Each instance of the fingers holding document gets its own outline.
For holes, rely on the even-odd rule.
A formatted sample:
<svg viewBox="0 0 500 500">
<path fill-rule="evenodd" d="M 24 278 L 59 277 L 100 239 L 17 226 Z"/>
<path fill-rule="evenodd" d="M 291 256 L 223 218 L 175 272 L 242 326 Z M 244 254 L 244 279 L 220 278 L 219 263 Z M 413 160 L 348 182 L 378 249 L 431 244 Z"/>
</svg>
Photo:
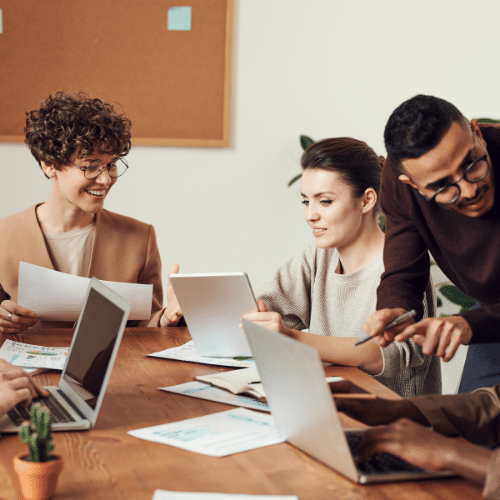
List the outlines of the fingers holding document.
<svg viewBox="0 0 500 500">
<path fill-rule="evenodd" d="M 15 334 L 20 333 L 33 326 L 38 322 L 38 319 L 35 312 L 20 306 L 15 302 L 11 300 L 4 300 L 0 305 L 0 333 L 11 334 Z"/>
</svg>

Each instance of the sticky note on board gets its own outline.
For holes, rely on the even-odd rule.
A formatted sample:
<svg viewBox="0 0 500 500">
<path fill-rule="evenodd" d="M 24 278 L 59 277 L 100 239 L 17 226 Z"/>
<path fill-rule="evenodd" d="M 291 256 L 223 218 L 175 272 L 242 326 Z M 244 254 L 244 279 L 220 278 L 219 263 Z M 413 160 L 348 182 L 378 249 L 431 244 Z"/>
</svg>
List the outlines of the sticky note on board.
<svg viewBox="0 0 500 500">
<path fill-rule="evenodd" d="M 178 6 L 176 7 L 172 7 L 168 9 L 167 29 L 173 31 L 190 31 L 191 29 L 192 8 L 189 6 Z"/>
<path fill-rule="evenodd" d="M 2 9 L 0 9 L 0 34 L 4 33 L 3 32 L 3 24 Z"/>
</svg>

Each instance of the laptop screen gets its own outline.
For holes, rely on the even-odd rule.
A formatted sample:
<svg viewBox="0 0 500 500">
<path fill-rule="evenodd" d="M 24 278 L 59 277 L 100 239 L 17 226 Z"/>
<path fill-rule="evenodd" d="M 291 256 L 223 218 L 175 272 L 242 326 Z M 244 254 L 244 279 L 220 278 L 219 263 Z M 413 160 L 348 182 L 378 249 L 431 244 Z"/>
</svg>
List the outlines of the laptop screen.
<svg viewBox="0 0 500 500">
<path fill-rule="evenodd" d="M 91 288 L 79 325 L 78 334 L 74 341 L 66 366 L 63 378 L 75 391 L 83 397 L 88 405 L 93 409 L 95 408 L 111 357 L 113 349 L 125 312 L 93 288 Z"/>
</svg>

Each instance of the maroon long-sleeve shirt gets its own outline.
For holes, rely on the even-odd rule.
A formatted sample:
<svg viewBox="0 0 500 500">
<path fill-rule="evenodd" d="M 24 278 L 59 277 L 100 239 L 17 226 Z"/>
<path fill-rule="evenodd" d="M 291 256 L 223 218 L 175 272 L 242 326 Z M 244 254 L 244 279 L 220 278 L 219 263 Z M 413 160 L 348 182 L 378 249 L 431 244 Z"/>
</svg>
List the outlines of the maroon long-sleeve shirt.
<svg viewBox="0 0 500 500">
<path fill-rule="evenodd" d="M 398 173 L 391 162 L 387 160 L 383 170 L 381 190 L 381 206 L 386 218 L 386 234 L 384 254 L 385 269 L 377 293 L 377 309 L 400 307 L 408 310 L 416 309 L 421 318 L 423 293 L 429 278 L 430 264 L 428 250 L 437 264 L 456 287 L 481 303 L 481 309 L 460 314 L 470 323 L 473 334 L 472 343 L 500 342 L 500 189 L 496 189 L 495 204 L 489 212 L 478 218 L 471 218 L 426 201 L 415 188 L 401 182 Z M 500 127 L 493 125 L 481 125 L 481 131 L 486 142 L 493 170 L 493 177 L 500 185 Z"/>
</svg>

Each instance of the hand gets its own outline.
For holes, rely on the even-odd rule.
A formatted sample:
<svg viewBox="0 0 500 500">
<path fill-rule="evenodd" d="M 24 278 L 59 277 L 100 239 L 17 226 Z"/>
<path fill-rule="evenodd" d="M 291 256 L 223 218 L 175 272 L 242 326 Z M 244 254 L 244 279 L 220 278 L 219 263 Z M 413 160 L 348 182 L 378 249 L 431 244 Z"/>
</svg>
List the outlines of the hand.
<svg viewBox="0 0 500 500">
<path fill-rule="evenodd" d="M 0 358 L 0 413 L 5 413 L 21 402 L 26 405 L 30 403 L 32 399 L 38 395 L 48 396 L 48 392 L 42 387 L 28 374 L 20 368 L 14 366 Z"/>
<path fill-rule="evenodd" d="M 395 336 L 395 340 L 401 342 L 413 338 L 414 342 L 422 346 L 422 352 L 427 355 L 433 355 L 437 357 L 441 357 L 444 361 L 448 361 L 452 359 L 459 346 L 469 344 L 472 336 L 472 331 L 467 321 L 462 316 L 448 316 L 450 317 L 432 318 L 427 318 L 409 326 Z"/>
<path fill-rule="evenodd" d="M 373 312 L 369 317 L 368 317 L 364 326 L 364 330 L 368 335 L 372 336 L 374 341 L 382 347 L 386 347 L 393 342 L 396 335 L 401 332 L 410 324 L 414 323 L 414 319 L 410 318 L 404 323 L 389 330 L 385 330 L 386 325 L 408 311 L 402 308 L 387 308 Z"/>
<path fill-rule="evenodd" d="M 257 304 L 258 308 L 258 312 L 252 312 L 244 314 L 242 317 L 259 325 L 270 330 L 287 335 L 287 336 L 294 337 L 292 330 L 287 328 L 284 324 L 281 315 L 276 312 L 268 312 L 265 304 L 262 299 L 258 299 Z"/>
<path fill-rule="evenodd" d="M 9 334 L 18 334 L 35 325 L 38 321 L 38 319 L 35 312 L 20 306 L 15 302 L 11 300 L 4 300 L 0 305 L 0 333 Z"/>
<path fill-rule="evenodd" d="M 335 394 L 362 394 L 368 392 L 347 380 L 345 380 L 330 383 L 330 387 L 337 409 L 345 413 L 349 416 L 368 425 L 377 425 L 390 423 L 404 417 L 413 419 L 422 423 L 427 423 L 426 419 L 414 405 L 408 399 L 392 400 L 381 398 L 370 400 L 354 399 L 335 398 Z"/>
<path fill-rule="evenodd" d="M 170 326 L 175 326 L 179 321 L 183 315 L 178 302 L 171 283 L 169 279 L 167 286 L 167 305 L 162 316 L 160 323 L 161 327 Z M 174 262 L 169 270 L 169 275 L 178 273 L 180 268 L 178 264 Z"/>
<path fill-rule="evenodd" d="M 446 469 L 449 464 L 447 460 L 455 451 L 455 441 L 407 419 L 403 419 L 386 426 L 381 426 L 367 431 L 360 446 L 357 457 L 358 462 L 363 462 L 375 454 L 383 452 L 390 453 L 399 457 L 414 465 L 425 469 L 437 471 Z"/>
</svg>

